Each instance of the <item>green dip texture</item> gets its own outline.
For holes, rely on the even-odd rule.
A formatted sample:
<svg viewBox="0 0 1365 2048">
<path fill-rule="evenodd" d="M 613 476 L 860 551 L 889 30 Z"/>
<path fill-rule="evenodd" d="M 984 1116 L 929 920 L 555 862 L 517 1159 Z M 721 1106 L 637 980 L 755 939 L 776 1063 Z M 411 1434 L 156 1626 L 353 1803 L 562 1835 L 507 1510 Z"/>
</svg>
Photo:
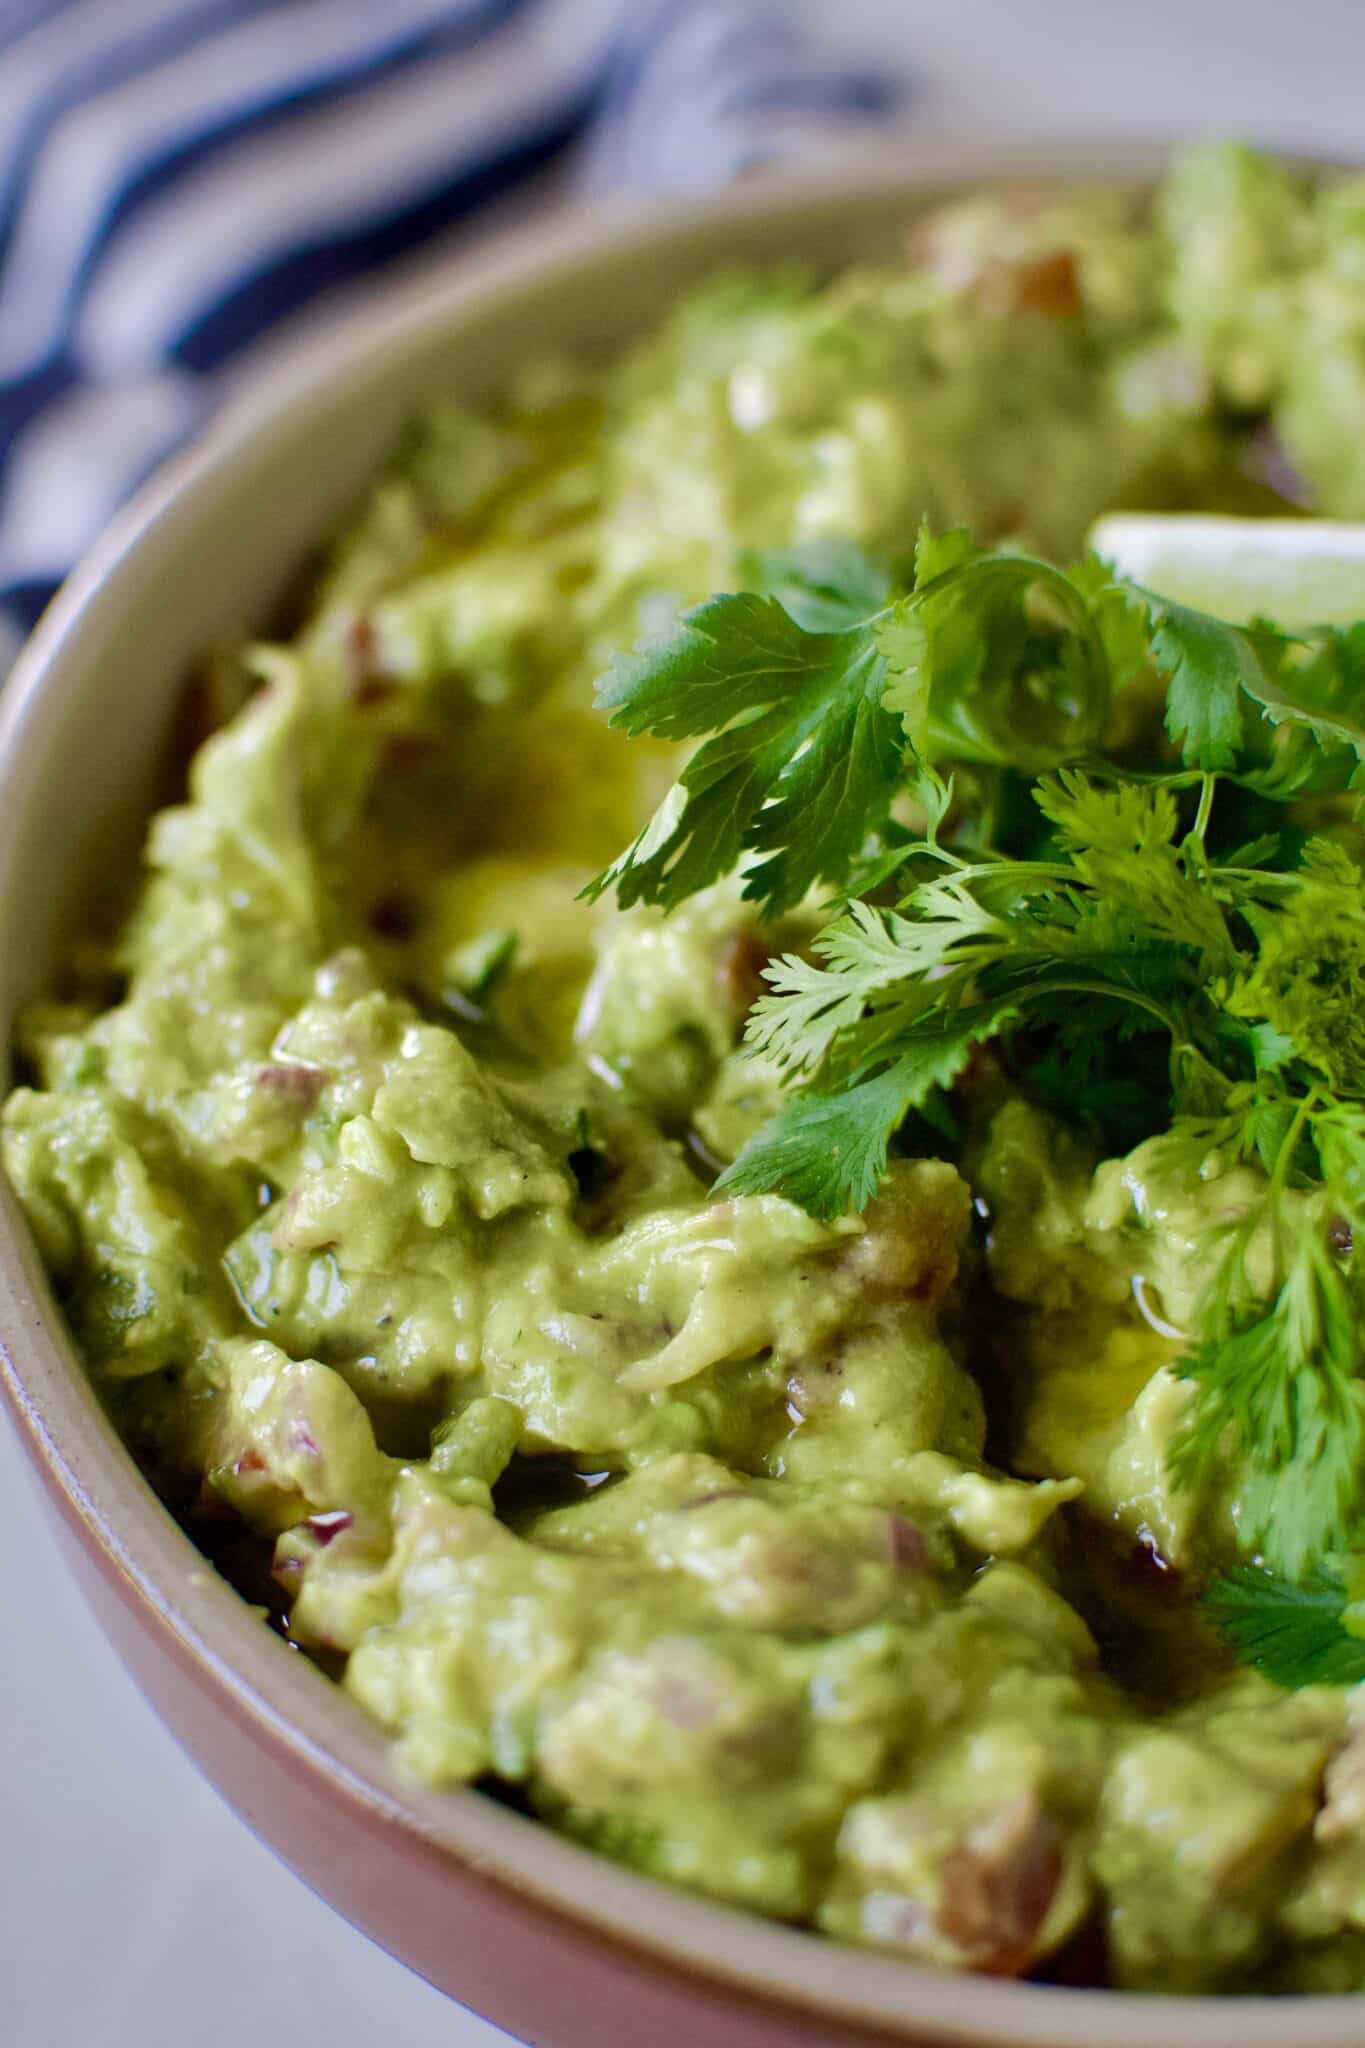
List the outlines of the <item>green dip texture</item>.
<svg viewBox="0 0 1365 2048">
<path fill-rule="evenodd" d="M 1365 1705 L 1341 1685 L 1284 1690 L 1232 1661 L 1195 1597 L 1230 1552 L 1229 1502 L 1172 1487 L 1165 1457 L 1188 1386 L 1172 1371 L 1209 1213 L 1239 1199 L 1236 1175 L 1172 1184 L 1151 1149 L 1111 1161 L 985 1060 L 961 1081 L 940 1143 L 905 1143 L 865 1213 L 820 1221 L 778 1194 L 719 1195 L 711 1182 L 778 1105 L 781 1077 L 739 1043 L 767 959 L 803 947 L 829 913 L 816 895 L 767 928 L 730 880 L 668 913 L 580 897 L 666 791 L 678 751 L 609 730 L 592 690 L 610 655 L 717 590 L 745 589 L 747 550 L 838 536 L 907 571 L 922 518 L 1065 562 L 1105 508 L 1283 509 L 1282 491 L 1337 517 L 1365 518 L 1365 185 L 1304 193 L 1272 163 L 1222 147 L 1189 153 L 1152 210 L 1112 194 L 973 197 L 909 226 L 901 260 L 818 284 L 794 272 L 722 278 L 689 296 L 611 369 L 541 366 L 485 413 L 445 404 L 417 423 L 319 573 L 294 637 L 218 657 L 199 694 L 206 721 L 181 800 L 157 814 L 118 930 L 82 939 L 58 992 L 23 1018 L 3 1155 L 92 1377 L 149 1474 L 206 1547 L 392 1733 L 402 1767 L 435 1785 L 479 1781 L 610 1856 L 728 1902 L 938 1965 L 1166 1990 L 1365 1988 Z"/>
</svg>

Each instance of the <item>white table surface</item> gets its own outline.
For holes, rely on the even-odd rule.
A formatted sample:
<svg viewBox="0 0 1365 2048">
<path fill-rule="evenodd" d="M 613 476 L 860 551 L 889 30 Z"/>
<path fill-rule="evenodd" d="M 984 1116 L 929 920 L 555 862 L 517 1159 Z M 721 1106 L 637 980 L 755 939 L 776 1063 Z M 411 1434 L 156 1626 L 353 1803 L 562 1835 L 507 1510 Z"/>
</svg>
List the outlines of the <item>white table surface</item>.
<svg viewBox="0 0 1365 2048">
<path fill-rule="evenodd" d="M 270 1855 L 210 1790 L 161 1728 L 109 1651 L 56 1557 L 8 1429 L 0 1431 L 0 2048 L 241 2048 L 241 2043 L 367 2048 L 377 2039 L 413 2048 L 509 2048 L 508 2037 L 444 1999 L 348 1927 Z M 1058 0 L 841 0 L 839 31 L 869 49 L 892 48 L 920 80 L 914 132 L 1099 135 L 1236 131 L 1286 145 L 1365 157 L 1365 30 L 1356 0 L 1202 0 L 1149 0 L 1145 6 Z M 826 0 L 789 0 L 817 21 L 830 16 Z"/>
</svg>

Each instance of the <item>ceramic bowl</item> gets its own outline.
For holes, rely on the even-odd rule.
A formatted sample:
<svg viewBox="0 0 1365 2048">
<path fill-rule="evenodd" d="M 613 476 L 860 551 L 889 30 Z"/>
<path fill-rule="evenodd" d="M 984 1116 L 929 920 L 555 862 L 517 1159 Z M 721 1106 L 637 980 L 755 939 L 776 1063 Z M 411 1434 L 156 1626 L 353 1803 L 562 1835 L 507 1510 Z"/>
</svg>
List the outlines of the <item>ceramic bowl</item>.
<svg viewBox="0 0 1365 2048">
<path fill-rule="evenodd" d="M 171 1730 L 255 1832 L 340 1912 L 434 1983 L 516 2034 L 547 2048 L 850 2048 L 867 2043 L 1023 2048 L 1277 2048 L 1291 2028 L 1299 2048 L 1360 2048 L 1365 2022 L 1357 2001 L 1164 2000 L 953 1977 L 762 1921 L 633 1875 L 473 1791 L 419 1790 L 395 1773 L 384 1736 L 341 1691 L 267 1630 L 164 1511 L 108 1423 L 73 1350 L 24 1222 L 0 1189 L 0 1380 L 51 1507 L 54 1530 L 108 1635 Z M 428 275 L 280 363 L 223 414 L 209 436 L 145 487 L 61 593 L 22 656 L 0 702 L 0 1045 L 8 1046 L 15 1008 L 46 984 L 61 944 L 102 875 L 132 859 L 152 800 L 181 681 L 202 649 L 263 625 L 312 548 L 345 513 L 413 409 L 446 394 L 476 400 L 500 385 L 514 361 L 555 348 L 602 356 L 653 320 L 677 293 L 719 266 L 792 257 L 826 270 L 893 250 L 914 212 L 956 191 L 994 180 L 1150 182 L 1162 164 L 1156 149 L 920 149 L 815 182 L 758 181 L 713 203 L 536 226 Z"/>
</svg>

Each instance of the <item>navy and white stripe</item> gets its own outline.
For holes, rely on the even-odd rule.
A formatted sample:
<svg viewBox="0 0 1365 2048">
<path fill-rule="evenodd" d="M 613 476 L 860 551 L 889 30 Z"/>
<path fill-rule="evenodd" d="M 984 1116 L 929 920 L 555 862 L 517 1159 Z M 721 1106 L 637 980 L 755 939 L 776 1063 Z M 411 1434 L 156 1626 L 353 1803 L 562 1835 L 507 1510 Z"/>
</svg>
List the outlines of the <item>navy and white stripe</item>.
<svg viewBox="0 0 1365 2048">
<path fill-rule="evenodd" d="M 677 193 L 714 187 L 762 162 L 807 151 L 895 111 L 899 93 L 885 78 L 813 58 L 782 8 L 720 0 L 0 0 L 0 667 L 66 570 L 137 481 L 203 420 L 237 355 L 281 319 L 449 230 L 571 150 L 579 189 Z"/>
</svg>

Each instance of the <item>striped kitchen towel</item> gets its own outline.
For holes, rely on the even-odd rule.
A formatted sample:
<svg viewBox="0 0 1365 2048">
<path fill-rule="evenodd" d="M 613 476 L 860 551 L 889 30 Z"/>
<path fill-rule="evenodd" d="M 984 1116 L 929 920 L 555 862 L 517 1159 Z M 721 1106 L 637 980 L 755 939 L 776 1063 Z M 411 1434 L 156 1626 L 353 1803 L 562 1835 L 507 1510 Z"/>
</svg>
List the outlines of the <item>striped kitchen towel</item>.
<svg viewBox="0 0 1365 2048">
<path fill-rule="evenodd" d="M 64 572 L 144 474 L 202 422 L 241 354 L 282 320 L 447 233 L 555 167 L 557 191 L 679 193 L 714 187 L 760 163 L 801 154 L 896 111 L 901 94 L 894 80 L 812 54 L 785 6 L 724 0 L 0 0 L 0 672 Z"/>
</svg>

